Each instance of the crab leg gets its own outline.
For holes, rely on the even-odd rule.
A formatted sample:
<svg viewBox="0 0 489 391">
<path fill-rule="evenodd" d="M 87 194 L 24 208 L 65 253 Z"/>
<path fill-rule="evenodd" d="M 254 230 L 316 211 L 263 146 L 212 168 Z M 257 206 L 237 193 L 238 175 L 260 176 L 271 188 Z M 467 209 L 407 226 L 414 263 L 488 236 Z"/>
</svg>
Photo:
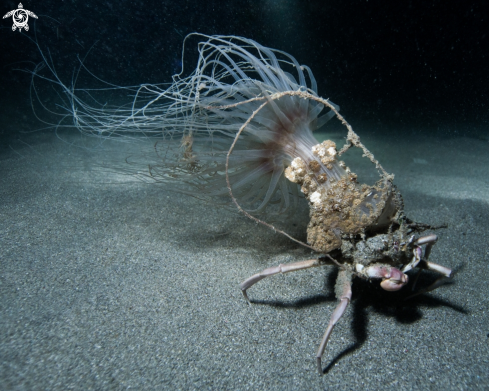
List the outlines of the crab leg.
<svg viewBox="0 0 489 391">
<path fill-rule="evenodd" d="M 416 245 L 431 244 L 435 244 L 438 239 L 437 235 L 432 234 L 432 235 L 425 236 L 418 238 L 415 242 Z"/>
<path fill-rule="evenodd" d="M 437 235 L 430 235 L 418 239 L 415 244 L 418 245 L 426 244 L 424 256 L 422 262 L 421 259 L 422 253 L 419 257 L 420 261 L 414 266 L 419 266 L 419 270 L 417 274 L 412 287 L 412 291 L 414 291 L 419 277 L 423 269 L 431 270 L 443 275 L 443 276 L 435 281 L 432 285 L 427 288 L 423 289 L 417 293 L 408 297 L 408 299 L 419 294 L 428 292 L 434 289 L 440 285 L 439 282 L 445 277 L 450 278 L 452 270 L 441 265 L 428 261 L 432 248 L 438 239 Z M 416 247 L 414 251 L 416 254 L 417 250 L 421 254 L 421 247 Z"/>
<path fill-rule="evenodd" d="M 242 291 L 245 298 L 249 301 L 246 290 L 259 281 L 267 277 L 280 273 L 285 273 L 309 268 L 333 264 L 325 259 L 327 258 L 320 258 L 318 259 L 314 259 L 286 264 L 281 264 L 277 266 L 268 268 L 259 273 L 254 275 L 250 277 L 240 284 L 240 288 Z"/>
<path fill-rule="evenodd" d="M 334 327 L 344 313 L 351 300 L 352 293 L 351 288 L 351 272 L 344 270 L 339 270 L 337 281 L 335 288 L 339 302 L 331 317 L 328 325 L 319 347 L 316 356 L 318 370 L 321 376 L 323 373 L 321 361 L 326 346 Z"/>
<path fill-rule="evenodd" d="M 432 249 L 433 245 L 437 242 L 438 238 L 437 235 L 429 235 L 427 236 L 421 237 L 414 241 L 415 247 L 413 251 L 414 255 L 412 261 L 402 269 L 404 273 L 416 267 L 423 257 L 426 261 L 428 259 Z M 424 243 L 426 246 L 424 253 L 424 258 L 423 255 L 423 251 L 421 247 Z M 413 290 L 416 283 L 416 281 L 413 285 Z M 419 273 L 416 279 L 419 277 Z"/>
<path fill-rule="evenodd" d="M 412 261 L 403 268 L 402 267 L 402 272 L 404 273 L 416 267 L 421 260 L 423 255 L 422 248 L 418 246 L 414 248 L 413 253 L 414 255 Z"/>
<path fill-rule="evenodd" d="M 431 270 L 443 275 L 443 276 L 448 278 L 452 277 L 452 270 L 446 267 L 432 262 L 428 262 L 427 260 L 423 260 L 419 263 L 418 267 L 429 270 Z"/>
<path fill-rule="evenodd" d="M 431 252 L 432 246 L 436 243 L 438 239 L 437 235 L 431 235 L 423 237 L 419 238 L 416 242 L 416 245 L 420 246 L 421 245 L 426 244 L 426 246 L 424 254 L 424 259 L 426 260 L 428 259 Z"/>
<path fill-rule="evenodd" d="M 420 271 L 417 276 L 418 277 L 422 269 L 431 270 L 443 275 L 439 278 L 432 284 L 426 288 L 422 289 L 415 293 L 407 297 L 405 300 L 412 298 L 421 294 L 429 292 L 435 289 L 440 286 L 442 281 L 446 278 L 452 278 L 452 270 L 444 266 L 431 262 L 425 261 L 427 260 L 422 260 L 418 265 Z"/>
</svg>

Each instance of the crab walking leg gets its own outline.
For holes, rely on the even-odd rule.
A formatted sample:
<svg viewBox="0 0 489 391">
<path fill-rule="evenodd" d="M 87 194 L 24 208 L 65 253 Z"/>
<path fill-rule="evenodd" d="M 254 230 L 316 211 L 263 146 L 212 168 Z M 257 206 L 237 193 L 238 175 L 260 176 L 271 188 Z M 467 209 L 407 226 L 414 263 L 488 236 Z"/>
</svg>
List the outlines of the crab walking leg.
<svg viewBox="0 0 489 391">
<path fill-rule="evenodd" d="M 420 254 L 419 255 L 417 262 L 407 269 L 403 269 L 403 272 L 407 271 L 416 266 L 423 257 L 426 262 L 430 255 L 432 248 L 438 239 L 437 235 L 430 235 L 420 238 L 414 243 L 418 246 L 414 250 L 416 258 L 416 253 Z M 413 293 L 416 287 L 417 283 L 422 271 L 422 268 L 420 268 L 417 273 L 412 286 Z M 420 246 L 426 243 L 426 247 L 424 252 L 424 256 L 423 256 L 421 247 Z"/>
<path fill-rule="evenodd" d="M 452 277 L 452 271 L 451 269 L 441 265 L 431 262 L 426 261 L 428 260 L 423 260 L 419 263 L 418 267 L 429 270 L 431 270 L 443 275 L 443 276 L 448 278 Z"/>
<path fill-rule="evenodd" d="M 414 280 L 413 285 L 411 289 L 414 292 L 419 278 L 421 274 L 423 269 L 419 268 L 417 272 Z"/>
<path fill-rule="evenodd" d="M 352 293 L 351 288 L 351 273 L 347 270 L 339 270 L 337 281 L 335 288 L 336 293 L 339 303 L 333 313 L 319 347 L 316 356 L 318 370 L 321 376 L 323 373 L 321 361 L 326 346 L 334 327 L 344 313 L 351 300 Z"/>
<path fill-rule="evenodd" d="M 443 276 L 438 279 L 430 286 L 426 288 L 419 292 L 419 294 L 428 292 L 434 289 L 440 285 L 439 282 L 445 278 L 452 278 L 452 270 L 446 267 L 426 260 L 422 260 L 418 265 L 419 271 L 414 282 L 412 290 L 414 291 L 417 281 L 423 269 L 434 271 L 442 275 Z M 412 297 L 414 296 L 409 296 Z"/>
<path fill-rule="evenodd" d="M 419 246 L 425 244 L 426 244 L 426 247 L 424 253 L 424 260 L 428 260 L 429 257 L 433 246 L 437 241 L 438 239 L 437 235 L 430 235 L 428 236 L 422 237 L 418 239 L 415 243 L 415 244 Z"/>
<path fill-rule="evenodd" d="M 431 291 L 437 288 L 442 285 L 443 279 L 452 277 L 452 270 L 444 266 L 431 262 L 425 261 L 427 260 L 423 260 L 418 264 L 419 270 L 425 269 L 434 271 L 442 275 L 440 278 L 439 278 L 432 284 L 426 288 L 422 289 L 415 293 L 407 297 L 405 300 L 407 300 L 414 297 Z"/>
<path fill-rule="evenodd" d="M 285 273 L 304 269 L 326 265 L 330 265 L 332 263 L 324 258 L 317 259 L 312 259 L 293 263 L 285 264 L 281 264 L 277 266 L 266 269 L 261 272 L 250 277 L 240 284 L 240 288 L 242 291 L 245 298 L 249 301 L 246 290 L 259 281 L 267 277 L 280 273 Z"/>
<path fill-rule="evenodd" d="M 428 260 L 430 254 L 432 249 L 433 245 L 437 242 L 438 238 L 436 235 L 430 235 L 428 236 L 421 237 L 414 241 L 415 247 L 413 251 L 414 255 L 412 261 L 402 269 L 404 273 L 416 267 L 421 260 L 421 259 Z M 423 255 L 423 250 L 421 246 L 427 244 Z"/>
<path fill-rule="evenodd" d="M 402 269 L 403 274 L 404 273 L 416 267 L 421 260 L 423 255 L 421 247 L 418 246 L 414 248 L 413 253 L 414 255 L 411 262 L 404 267 Z"/>
</svg>

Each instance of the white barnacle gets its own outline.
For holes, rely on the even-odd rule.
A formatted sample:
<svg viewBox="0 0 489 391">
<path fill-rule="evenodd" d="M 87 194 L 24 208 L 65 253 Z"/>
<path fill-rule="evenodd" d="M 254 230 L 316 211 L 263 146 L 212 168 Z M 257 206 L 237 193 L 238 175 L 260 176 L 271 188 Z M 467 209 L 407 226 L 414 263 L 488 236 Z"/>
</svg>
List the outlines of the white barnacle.
<svg viewBox="0 0 489 391">
<path fill-rule="evenodd" d="M 289 167 L 285 170 L 285 177 L 292 182 L 296 183 L 300 183 L 303 181 L 307 171 L 305 163 L 300 157 L 296 157 L 291 163 Z"/>
<path fill-rule="evenodd" d="M 299 178 L 298 180 L 295 170 L 291 167 L 287 167 L 284 174 L 286 178 L 290 181 L 294 183 L 298 183 L 299 182 Z"/>
<path fill-rule="evenodd" d="M 324 157 L 326 153 L 325 149 L 324 148 L 321 144 L 320 144 L 313 146 L 312 149 L 313 154 L 320 157 Z"/>
<path fill-rule="evenodd" d="M 304 169 L 304 163 L 300 157 L 296 157 L 291 163 L 292 168 L 299 174 L 303 173 Z"/>
<path fill-rule="evenodd" d="M 314 194 L 313 192 L 309 198 L 310 202 L 314 205 L 313 206 L 317 208 L 318 207 L 321 205 L 321 194 L 319 191 L 315 191 Z"/>
<path fill-rule="evenodd" d="M 299 157 L 297 157 L 291 162 L 291 166 L 294 170 L 296 174 L 302 176 L 306 174 L 306 165 L 304 161 Z"/>
</svg>

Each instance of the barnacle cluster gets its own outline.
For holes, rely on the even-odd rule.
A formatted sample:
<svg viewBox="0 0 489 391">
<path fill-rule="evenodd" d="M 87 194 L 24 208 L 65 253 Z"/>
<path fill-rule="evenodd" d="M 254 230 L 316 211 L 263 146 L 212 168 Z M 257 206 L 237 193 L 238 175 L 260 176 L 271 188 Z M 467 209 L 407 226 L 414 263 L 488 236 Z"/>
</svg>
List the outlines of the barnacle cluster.
<svg viewBox="0 0 489 391">
<path fill-rule="evenodd" d="M 350 170 L 343 161 L 338 161 L 338 152 L 335 144 L 332 140 L 327 140 L 311 148 L 310 161 L 305 161 L 299 157 L 295 158 L 285 172 L 286 178 L 301 186 L 301 190 L 310 203 L 310 220 L 308 228 L 308 243 L 319 252 L 327 253 L 341 246 L 342 242 L 341 236 L 345 234 L 350 235 L 363 233 L 366 229 L 377 224 L 382 224 L 383 220 L 391 221 L 393 216 L 386 217 L 384 213 L 389 213 L 389 208 L 386 209 L 386 203 L 392 201 L 392 185 L 389 179 L 382 179 L 372 186 L 357 183 L 357 175 Z M 393 207 L 392 212 L 397 209 Z"/>
</svg>

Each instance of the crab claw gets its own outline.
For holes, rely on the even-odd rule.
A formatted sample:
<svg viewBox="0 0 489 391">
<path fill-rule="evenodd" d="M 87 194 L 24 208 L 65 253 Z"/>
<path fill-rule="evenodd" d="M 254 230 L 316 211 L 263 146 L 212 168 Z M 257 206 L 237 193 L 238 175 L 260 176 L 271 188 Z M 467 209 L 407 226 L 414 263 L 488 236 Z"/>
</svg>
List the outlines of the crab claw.
<svg viewBox="0 0 489 391">
<path fill-rule="evenodd" d="M 357 265 L 356 270 L 362 275 L 368 278 L 378 278 L 383 280 L 380 285 L 384 290 L 391 291 L 396 291 L 400 289 L 408 283 L 408 276 L 398 269 L 393 267 L 377 265 L 375 266 L 364 267 L 361 265 Z"/>
<path fill-rule="evenodd" d="M 396 291 L 400 289 L 408 283 L 408 276 L 400 271 L 399 269 L 393 268 L 390 271 L 390 275 L 385 277 L 380 284 L 383 289 L 387 291 Z"/>
</svg>

